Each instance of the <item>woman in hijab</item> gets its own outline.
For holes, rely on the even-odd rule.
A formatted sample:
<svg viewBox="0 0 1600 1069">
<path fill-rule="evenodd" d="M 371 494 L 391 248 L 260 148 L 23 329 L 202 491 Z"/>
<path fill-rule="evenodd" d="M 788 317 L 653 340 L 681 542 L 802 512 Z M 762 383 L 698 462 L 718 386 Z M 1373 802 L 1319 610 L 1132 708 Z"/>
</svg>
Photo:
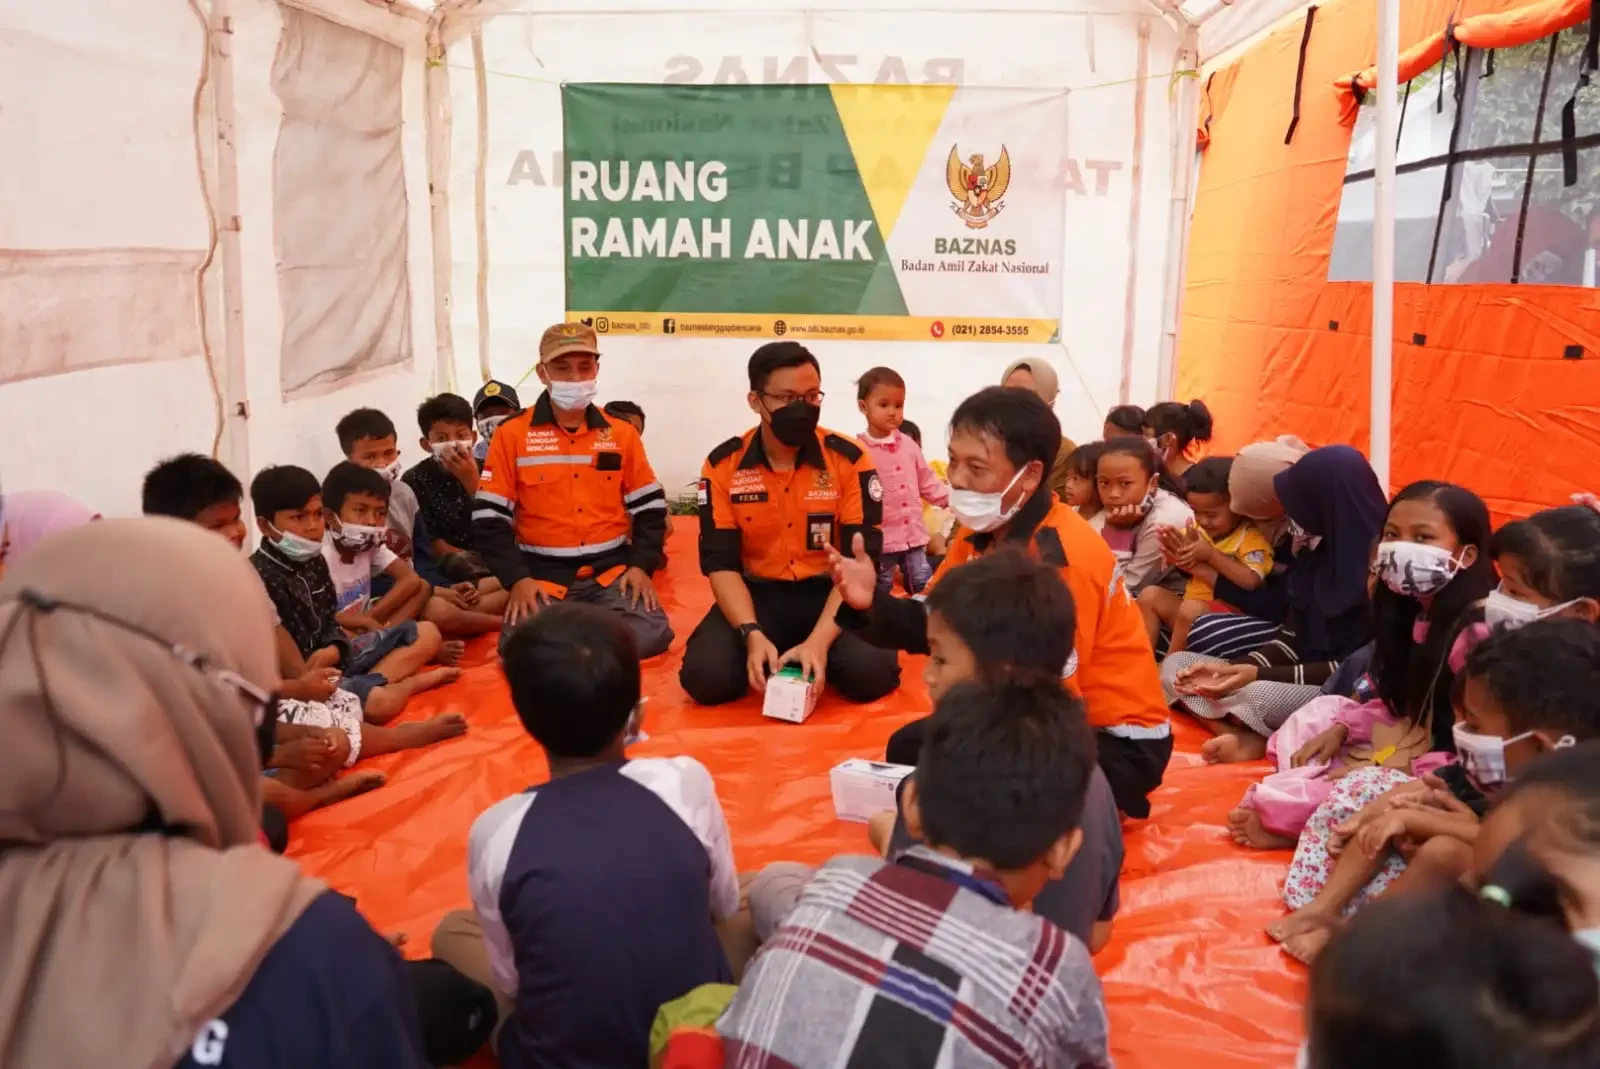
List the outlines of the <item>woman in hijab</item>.
<svg viewBox="0 0 1600 1069">
<path fill-rule="evenodd" d="M 0 575 L 4 575 L 4 568 L 49 536 L 100 518 L 99 514 L 59 491 L 45 490 L 41 491 L 21 491 L 0 495 Z"/>
<path fill-rule="evenodd" d="M 1031 390 L 1053 408 L 1059 393 L 1059 381 L 1056 371 L 1047 361 L 1037 358 L 1018 360 L 1009 366 L 1002 377 L 1001 386 Z M 1066 484 L 1071 473 L 1068 459 L 1077 446 L 1064 436 L 1045 483 L 1062 502 L 1067 501 Z"/>
<path fill-rule="evenodd" d="M 0 958 L 0 1066 L 227 1067 L 424 1067 L 412 989 L 397 953 L 358 914 L 350 902 L 258 845 L 262 753 L 270 743 L 275 668 L 272 608 L 248 564 L 222 538 L 180 520 L 105 520 L 58 534 L 13 562 L 0 586 L 0 717 L 8 736 L 0 757 L 0 909 L 9 922 L 6 950 Z"/>
<path fill-rule="evenodd" d="M 1277 510 L 1288 538 L 1287 567 L 1280 584 L 1285 606 L 1282 623 L 1246 654 L 1227 658 L 1187 652 L 1168 656 L 1161 669 L 1168 698 L 1203 719 L 1219 735 L 1202 749 L 1209 761 L 1248 760 L 1264 754 L 1266 737 L 1296 709 L 1319 694 L 1342 660 L 1368 644 L 1372 637 L 1367 598 L 1370 559 L 1387 510 L 1387 501 L 1366 459 L 1352 447 L 1340 445 L 1311 450 L 1273 475 L 1271 501 L 1252 483 L 1263 462 L 1277 463 L 1258 450 L 1247 467 L 1243 486 L 1229 485 L 1235 508 L 1253 508 L 1252 518 L 1267 520 Z"/>
</svg>

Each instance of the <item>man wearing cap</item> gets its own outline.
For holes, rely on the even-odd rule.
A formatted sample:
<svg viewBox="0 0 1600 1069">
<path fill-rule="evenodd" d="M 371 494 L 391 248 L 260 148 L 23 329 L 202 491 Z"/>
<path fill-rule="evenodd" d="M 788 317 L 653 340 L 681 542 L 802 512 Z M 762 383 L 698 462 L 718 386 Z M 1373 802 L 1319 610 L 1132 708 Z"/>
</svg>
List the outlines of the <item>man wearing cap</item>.
<svg viewBox="0 0 1600 1069">
<path fill-rule="evenodd" d="M 480 467 L 487 457 L 488 448 L 497 428 L 508 419 L 521 411 L 520 401 L 513 387 L 498 380 L 490 380 L 476 392 L 473 404 L 473 413 L 479 435 L 473 451 Z"/>
<path fill-rule="evenodd" d="M 473 544 L 511 595 L 504 618 L 508 629 L 553 600 L 574 599 L 598 604 L 622 615 L 635 636 L 641 658 L 666 652 L 674 636 L 649 577 L 663 562 L 668 519 L 665 495 L 649 464 L 637 432 L 626 421 L 610 417 L 593 404 L 600 356 L 594 330 L 577 322 L 552 326 L 541 338 L 537 375 L 546 388 L 534 405 L 489 428 L 492 436 L 472 513 Z M 502 383 L 490 382 L 474 402 L 481 428 L 487 404 L 514 404 L 515 395 Z"/>
</svg>

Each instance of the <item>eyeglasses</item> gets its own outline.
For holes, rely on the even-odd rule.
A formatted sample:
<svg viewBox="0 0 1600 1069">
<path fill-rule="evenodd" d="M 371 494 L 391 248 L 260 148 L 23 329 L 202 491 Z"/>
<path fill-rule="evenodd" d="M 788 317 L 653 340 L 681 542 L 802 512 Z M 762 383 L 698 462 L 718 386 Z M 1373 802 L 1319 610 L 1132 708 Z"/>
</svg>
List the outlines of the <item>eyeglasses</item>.
<svg viewBox="0 0 1600 1069">
<path fill-rule="evenodd" d="M 44 615 L 63 610 L 84 614 L 96 620 L 147 640 L 167 650 L 175 659 L 241 696 L 253 707 L 255 727 L 264 765 L 275 744 L 278 698 L 231 670 L 214 666 L 207 655 L 180 644 L 172 642 L 138 625 L 84 604 L 58 599 L 30 588 L 19 591 L 18 599 L 22 604 Z"/>
<path fill-rule="evenodd" d="M 761 395 L 778 403 L 781 408 L 802 401 L 813 406 L 820 406 L 825 396 L 824 391 L 814 390 L 803 394 L 773 394 L 763 391 Z"/>
</svg>

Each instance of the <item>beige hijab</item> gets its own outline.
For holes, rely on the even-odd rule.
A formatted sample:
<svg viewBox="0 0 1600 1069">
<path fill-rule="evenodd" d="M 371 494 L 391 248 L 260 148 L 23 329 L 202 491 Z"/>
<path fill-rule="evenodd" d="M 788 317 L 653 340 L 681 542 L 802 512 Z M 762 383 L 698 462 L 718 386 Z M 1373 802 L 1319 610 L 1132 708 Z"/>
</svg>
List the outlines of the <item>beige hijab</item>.
<svg viewBox="0 0 1600 1069">
<path fill-rule="evenodd" d="M 1029 358 L 1016 361 L 1007 368 L 1000 379 L 1003 386 L 1013 373 L 1020 368 L 1028 370 L 1033 379 L 1035 392 L 1048 404 L 1053 405 L 1059 394 L 1059 381 L 1056 371 L 1047 361 L 1037 358 Z"/>
<path fill-rule="evenodd" d="M 30 1067 L 112 1065 L 137 1069 L 171 1069 L 202 1027 L 236 1001 L 269 948 L 325 887 L 259 845 L 260 773 L 252 704 L 230 687 L 174 656 L 164 645 L 66 607 L 44 613 L 17 600 L 23 589 L 93 607 L 192 650 L 269 692 L 277 686 L 270 603 L 247 563 L 225 540 L 192 524 L 166 519 L 105 520 L 53 536 L 9 568 L 0 587 L 0 908 L 6 935 L 0 955 L 0 1066 Z M 155 817 L 170 833 L 132 831 Z"/>
<path fill-rule="evenodd" d="M 1254 520 L 1269 540 L 1275 542 L 1280 537 L 1284 526 L 1283 509 L 1273 484 L 1275 476 L 1293 465 L 1310 450 L 1308 446 L 1295 436 L 1284 435 L 1274 440 L 1254 443 L 1242 447 L 1233 459 L 1229 479 L 1230 504 L 1233 512 Z"/>
</svg>

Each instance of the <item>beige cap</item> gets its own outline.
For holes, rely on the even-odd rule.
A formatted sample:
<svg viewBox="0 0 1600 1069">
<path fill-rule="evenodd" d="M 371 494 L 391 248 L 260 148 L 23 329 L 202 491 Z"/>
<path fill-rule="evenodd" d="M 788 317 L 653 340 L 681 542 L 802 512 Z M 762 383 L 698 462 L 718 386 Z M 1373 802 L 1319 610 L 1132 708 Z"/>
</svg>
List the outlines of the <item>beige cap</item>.
<svg viewBox="0 0 1600 1069">
<path fill-rule="evenodd" d="M 582 323 L 562 323 L 550 327 L 542 336 L 539 347 L 539 358 L 541 363 L 569 354 L 580 353 L 599 355 L 597 336 L 592 328 Z"/>
</svg>

